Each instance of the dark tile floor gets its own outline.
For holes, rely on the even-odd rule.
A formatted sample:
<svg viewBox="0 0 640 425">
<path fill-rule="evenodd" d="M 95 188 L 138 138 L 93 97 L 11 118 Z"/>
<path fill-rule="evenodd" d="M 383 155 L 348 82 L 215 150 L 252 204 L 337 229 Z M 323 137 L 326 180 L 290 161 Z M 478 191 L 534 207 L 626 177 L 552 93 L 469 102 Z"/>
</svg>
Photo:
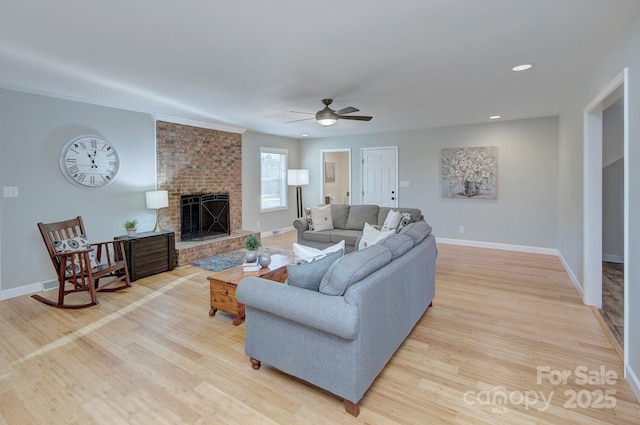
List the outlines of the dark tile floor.
<svg viewBox="0 0 640 425">
<path fill-rule="evenodd" d="M 605 321 L 618 341 L 621 347 L 625 347 L 623 338 L 624 332 L 624 264 L 617 263 L 603 262 L 602 308 L 600 311 Z"/>
</svg>

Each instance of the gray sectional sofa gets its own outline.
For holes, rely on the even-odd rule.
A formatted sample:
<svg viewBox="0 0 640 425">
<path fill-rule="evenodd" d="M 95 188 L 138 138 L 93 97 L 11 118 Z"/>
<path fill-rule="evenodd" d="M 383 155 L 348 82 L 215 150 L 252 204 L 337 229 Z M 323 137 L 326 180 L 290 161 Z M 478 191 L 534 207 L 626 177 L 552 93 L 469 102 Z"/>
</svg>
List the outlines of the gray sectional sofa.
<svg viewBox="0 0 640 425">
<path fill-rule="evenodd" d="M 322 249 L 344 240 L 346 253 L 354 251 L 357 241 L 362 235 L 365 223 L 382 226 L 390 210 L 405 211 L 411 214 L 412 221 L 424 220 L 421 210 L 416 208 L 399 208 L 380 207 L 376 205 L 339 205 L 331 204 L 331 212 L 334 229 L 318 231 L 309 230 L 308 222 L 306 217 L 295 220 L 293 224 L 297 231 L 297 243 L 315 248 Z"/>
<path fill-rule="evenodd" d="M 431 304 L 435 294 L 435 268 L 437 253 L 435 238 L 431 233 L 431 228 L 424 220 L 405 226 L 400 232 L 374 245 L 333 260 L 321 279 L 317 290 L 251 277 L 243 279 L 237 287 L 236 298 L 246 305 L 245 351 L 255 369 L 259 368 L 262 362 L 326 390 L 343 399 L 347 412 L 357 416 L 359 412 L 359 402 L 367 390 Z M 317 267 L 319 260 L 297 266 Z M 312 273 L 303 273 L 308 279 L 312 279 Z"/>
</svg>

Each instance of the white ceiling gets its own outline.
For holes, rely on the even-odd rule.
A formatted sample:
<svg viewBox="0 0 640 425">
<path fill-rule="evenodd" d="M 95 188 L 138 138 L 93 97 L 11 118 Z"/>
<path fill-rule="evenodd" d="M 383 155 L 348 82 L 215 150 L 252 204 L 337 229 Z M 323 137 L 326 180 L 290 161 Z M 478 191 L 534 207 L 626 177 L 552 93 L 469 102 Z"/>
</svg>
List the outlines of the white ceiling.
<svg viewBox="0 0 640 425">
<path fill-rule="evenodd" d="M 348 135 L 484 122 L 497 113 L 507 120 L 559 114 L 563 102 L 587 70 L 598 61 L 640 3 L 636 0 L 319 0 L 185 0 L 179 1 L 121 0 L 97 1 L 78 0 L 0 0 L 0 87 L 132 110 L 229 125 L 266 133 L 298 138 L 303 132 L 312 137 Z M 334 110 L 353 105 L 360 109 L 359 115 L 374 115 L 372 122 L 342 121 L 326 129 L 313 120 L 287 124 L 283 122 L 306 117 L 289 111 L 318 112 L 325 97 L 334 98 Z M 511 67 L 528 61 L 536 66 L 528 72 L 513 73 Z"/>
</svg>

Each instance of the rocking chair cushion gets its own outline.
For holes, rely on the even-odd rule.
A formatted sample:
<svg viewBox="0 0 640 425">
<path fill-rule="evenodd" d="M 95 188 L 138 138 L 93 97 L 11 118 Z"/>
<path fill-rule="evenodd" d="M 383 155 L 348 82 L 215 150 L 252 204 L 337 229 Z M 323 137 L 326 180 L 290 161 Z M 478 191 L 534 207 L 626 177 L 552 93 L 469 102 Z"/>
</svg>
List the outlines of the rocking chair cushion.
<svg viewBox="0 0 640 425">
<path fill-rule="evenodd" d="M 89 253 L 90 263 L 89 267 L 94 268 L 99 265 L 96 260 L 95 254 L 85 234 L 80 236 L 62 240 L 57 240 L 53 241 L 53 246 L 56 253 L 70 253 L 78 251 L 82 251 L 92 249 Z M 67 263 L 66 275 L 69 276 L 72 274 L 72 266 L 75 266 L 76 272 L 80 272 L 80 267 L 78 263 L 82 260 L 79 255 L 75 255 L 74 261 Z"/>
</svg>

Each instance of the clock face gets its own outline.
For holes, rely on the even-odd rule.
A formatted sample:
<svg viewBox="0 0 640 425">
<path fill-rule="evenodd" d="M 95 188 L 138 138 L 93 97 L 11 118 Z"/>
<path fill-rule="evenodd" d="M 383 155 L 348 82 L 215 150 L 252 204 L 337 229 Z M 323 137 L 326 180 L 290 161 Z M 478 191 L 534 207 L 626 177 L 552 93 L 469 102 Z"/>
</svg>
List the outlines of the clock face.
<svg viewBox="0 0 640 425">
<path fill-rule="evenodd" d="M 96 188 L 105 186 L 111 183 L 117 176 L 120 166 L 120 162 L 118 154 L 114 147 L 106 140 L 98 136 L 80 136 L 69 141 L 64 147 L 61 152 L 60 159 L 60 167 L 62 172 L 68 180 L 74 184 L 87 188 Z"/>
</svg>

